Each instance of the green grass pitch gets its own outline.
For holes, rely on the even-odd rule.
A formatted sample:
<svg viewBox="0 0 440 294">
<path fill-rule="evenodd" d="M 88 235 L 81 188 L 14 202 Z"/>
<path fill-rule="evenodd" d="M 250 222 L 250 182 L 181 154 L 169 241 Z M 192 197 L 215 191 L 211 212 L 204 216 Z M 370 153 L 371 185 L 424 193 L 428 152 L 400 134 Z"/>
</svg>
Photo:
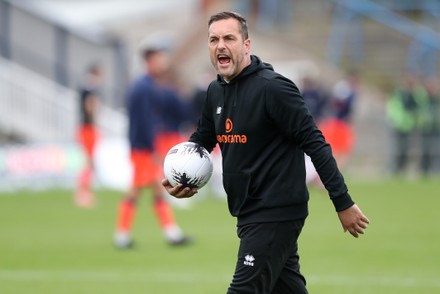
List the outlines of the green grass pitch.
<svg viewBox="0 0 440 294">
<path fill-rule="evenodd" d="M 235 233 L 235 221 L 228 213 L 225 201 L 207 197 L 201 198 L 194 202 L 191 209 L 176 209 L 176 218 L 186 232 L 194 238 L 194 244 L 188 247 L 172 248 L 165 243 L 153 214 L 148 193 L 141 199 L 133 232 L 137 246 L 131 251 L 116 250 L 111 244 L 115 221 L 116 205 L 121 196 L 119 192 L 99 190 L 99 205 L 93 210 L 82 210 L 74 207 L 70 191 L 54 190 L 48 192 L 23 192 L 0 194 L 0 294 L 18 293 L 47 294 L 90 293 L 97 294 L 128 293 L 132 294 L 143 293 L 156 294 L 173 293 L 210 294 L 225 293 L 233 273 L 238 242 Z M 349 182 L 350 193 L 371 221 L 367 234 L 358 239 L 343 233 L 331 203 L 324 192 L 315 188 L 311 188 L 310 214 L 299 242 L 302 270 L 307 279 L 310 293 L 341 294 L 440 293 L 440 233 L 438 213 L 440 205 L 440 179 L 412 181 L 385 180 L 381 182 L 365 183 Z"/>
</svg>

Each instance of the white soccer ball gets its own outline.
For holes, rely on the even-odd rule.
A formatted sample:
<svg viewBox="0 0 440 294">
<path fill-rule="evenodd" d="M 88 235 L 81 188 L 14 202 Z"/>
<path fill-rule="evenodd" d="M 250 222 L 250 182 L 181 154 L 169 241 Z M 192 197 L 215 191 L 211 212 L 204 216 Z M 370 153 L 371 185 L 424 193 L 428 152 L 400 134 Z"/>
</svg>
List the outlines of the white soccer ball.
<svg viewBox="0 0 440 294">
<path fill-rule="evenodd" d="M 172 147 L 168 152 L 164 160 L 164 174 L 165 176 L 173 187 L 178 184 L 182 184 L 185 187 L 200 189 L 209 181 L 213 171 L 213 163 L 210 153 L 202 146 L 192 142 L 183 142 Z"/>
</svg>

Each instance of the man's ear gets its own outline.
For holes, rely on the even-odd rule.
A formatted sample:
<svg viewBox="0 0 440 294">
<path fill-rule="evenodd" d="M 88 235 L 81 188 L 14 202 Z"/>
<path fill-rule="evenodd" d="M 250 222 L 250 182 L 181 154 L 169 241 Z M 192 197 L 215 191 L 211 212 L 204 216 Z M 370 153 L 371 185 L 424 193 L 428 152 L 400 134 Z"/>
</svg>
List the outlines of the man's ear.
<svg viewBox="0 0 440 294">
<path fill-rule="evenodd" d="M 250 39 L 246 39 L 244 42 L 245 48 L 245 53 L 248 54 L 250 53 L 251 41 Z"/>
</svg>

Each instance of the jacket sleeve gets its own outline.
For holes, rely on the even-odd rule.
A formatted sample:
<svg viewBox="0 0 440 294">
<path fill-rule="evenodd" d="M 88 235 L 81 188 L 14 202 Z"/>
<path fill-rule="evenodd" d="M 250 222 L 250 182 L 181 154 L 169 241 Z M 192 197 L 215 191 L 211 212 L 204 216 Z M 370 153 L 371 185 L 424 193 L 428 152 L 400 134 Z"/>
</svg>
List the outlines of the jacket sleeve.
<svg viewBox="0 0 440 294">
<path fill-rule="evenodd" d="M 201 145 L 206 148 L 211 153 L 217 143 L 215 129 L 215 125 L 213 119 L 213 113 L 214 109 L 211 105 L 211 100 L 208 94 L 207 94 L 201 115 L 199 119 L 197 128 L 195 132 L 190 136 L 189 141 L 197 143 Z M 210 89 L 208 87 L 208 93 Z"/>
<path fill-rule="evenodd" d="M 348 193 L 348 189 L 334 159 L 330 145 L 326 142 L 324 137 L 316 125 L 296 85 L 288 79 L 279 76 L 269 81 L 266 91 L 266 103 L 269 115 L 275 122 L 283 133 L 297 144 L 311 159 L 337 211 L 341 211 L 355 204 Z"/>
</svg>

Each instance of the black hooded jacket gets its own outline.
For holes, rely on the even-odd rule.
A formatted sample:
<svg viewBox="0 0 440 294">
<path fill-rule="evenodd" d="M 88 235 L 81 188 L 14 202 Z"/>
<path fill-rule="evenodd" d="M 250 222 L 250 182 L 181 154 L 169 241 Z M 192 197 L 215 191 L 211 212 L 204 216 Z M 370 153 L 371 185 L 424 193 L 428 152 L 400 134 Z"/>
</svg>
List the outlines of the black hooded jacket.
<svg viewBox="0 0 440 294">
<path fill-rule="evenodd" d="M 238 225 L 254 223 L 295 220 L 307 218 L 308 210 L 307 204 L 309 196 L 306 184 L 304 152 L 310 156 L 321 179 L 327 189 L 337 211 L 343 210 L 353 205 L 343 178 L 338 168 L 330 147 L 317 127 L 297 87 L 293 82 L 274 71 L 271 65 L 264 63 L 256 56 L 251 56 L 251 64 L 229 83 L 225 82 L 220 76 L 210 84 L 202 114 L 197 129 L 189 140 L 200 144 L 211 152 L 218 142 L 221 149 L 223 160 L 223 184 L 228 197 L 228 206 L 231 214 L 237 217 Z"/>
</svg>

